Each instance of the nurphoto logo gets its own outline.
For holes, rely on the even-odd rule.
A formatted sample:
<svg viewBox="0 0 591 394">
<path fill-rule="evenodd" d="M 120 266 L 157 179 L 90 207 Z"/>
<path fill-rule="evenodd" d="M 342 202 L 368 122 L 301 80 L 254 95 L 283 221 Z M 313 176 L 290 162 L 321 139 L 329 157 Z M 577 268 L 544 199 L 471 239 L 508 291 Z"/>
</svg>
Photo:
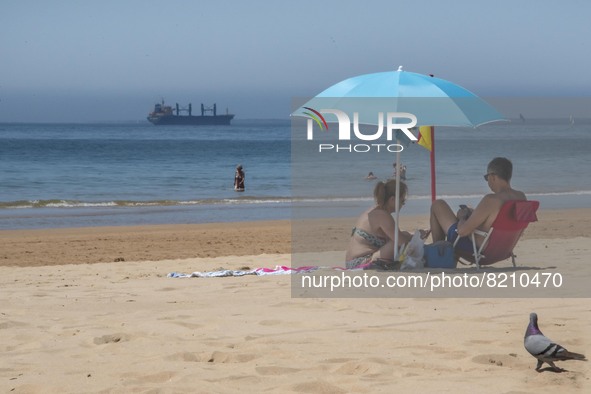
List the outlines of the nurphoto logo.
<svg viewBox="0 0 591 394">
<path fill-rule="evenodd" d="M 417 122 L 416 116 L 410 113 L 402 112 L 387 112 L 385 116 L 383 112 L 377 112 L 377 131 L 367 134 L 360 130 L 359 113 L 354 111 L 353 116 L 353 123 L 345 112 L 334 109 L 324 109 L 318 110 L 308 107 L 304 107 L 307 111 L 303 113 L 308 116 L 307 123 L 307 140 L 314 140 L 314 122 L 321 131 L 328 132 L 330 127 L 323 114 L 335 115 L 338 126 L 338 141 L 350 141 L 353 139 L 366 142 L 382 140 L 384 133 L 388 142 L 397 140 L 396 130 L 400 130 L 410 141 L 417 141 L 417 137 L 409 130 L 416 126 Z M 398 143 L 387 144 L 385 143 L 334 144 L 328 143 L 318 143 L 319 152 L 331 151 L 336 152 L 362 153 L 386 151 L 389 152 L 399 152 L 403 150 L 403 146 Z M 399 123 L 402 120 L 410 120 L 407 122 Z M 351 131 L 351 126 L 353 126 L 353 134 Z"/>
</svg>

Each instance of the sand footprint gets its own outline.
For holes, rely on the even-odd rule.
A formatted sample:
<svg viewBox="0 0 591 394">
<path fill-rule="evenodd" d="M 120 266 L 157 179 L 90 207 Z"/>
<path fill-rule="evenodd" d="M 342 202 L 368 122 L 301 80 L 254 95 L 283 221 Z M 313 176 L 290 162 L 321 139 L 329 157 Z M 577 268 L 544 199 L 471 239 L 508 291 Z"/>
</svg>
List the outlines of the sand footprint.
<svg viewBox="0 0 591 394">
<path fill-rule="evenodd" d="M 172 324 L 174 324 L 191 330 L 195 330 L 200 328 L 204 326 L 203 324 L 194 323 L 184 322 L 173 321 Z"/>
<path fill-rule="evenodd" d="M 130 340 L 130 336 L 126 334 L 122 333 L 116 333 L 114 334 L 104 335 L 100 337 L 95 337 L 93 341 L 95 345 L 100 345 L 112 343 L 116 343 L 128 341 Z"/>
<path fill-rule="evenodd" d="M 285 322 L 281 320 L 261 320 L 259 323 L 259 325 L 266 326 L 273 326 L 281 324 Z"/>
<path fill-rule="evenodd" d="M 29 324 L 16 321 L 8 320 L 0 323 L 0 330 L 5 329 L 9 329 L 11 328 L 28 326 Z"/>
<path fill-rule="evenodd" d="M 499 367 L 513 367 L 522 364 L 518 359 L 517 354 L 513 353 L 508 354 L 484 354 L 473 357 L 472 360 L 474 363 L 488 365 L 495 365 Z"/>
<path fill-rule="evenodd" d="M 261 356 L 254 354 L 242 353 L 244 354 L 238 353 L 231 353 L 218 351 L 214 351 L 206 362 L 215 363 L 243 363 L 251 361 Z"/>
<path fill-rule="evenodd" d="M 276 376 L 290 374 L 295 373 L 301 371 L 301 369 L 286 367 L 272 366 L 268 366 L 264 367 L 263 366 L 259 367 L 254 368 L 258 374 L 266 376 Z"/>
<path fill-rule="evenodd" d="M 391 375 L 393 372 L 393 366 L 389 364 L 386 360 L 378 358 L 371 358 L 369 359 L 362 359 L 354 361 L 348 361 L 335 370 L 336 373 L 346 375 L 376 376 L 387 375 Z"/>
<path fill-rule="evenodd" d="M 172 361 L 195 362 L 206 362 L 207 360 L 206 356 L 198 354 L 199 353 L 185 352 L 179 352 L 181 353 L 176 353 L 166 357 L 167 360 Z"/>
<path fill-rule="evenodd" d="M 206 363 L 246 363 L 260 357 L 259 355 L 246 353 L 234 353 L 218 351 L 214 351 L 213 353 L 202 353 L 182 352 L 173 354 L 167 357 L 168 360 L 175 361 Z"/>
<path fill-rule="evenodd" d="M 124 380 L 122 385 L 141 385 L 147 383 L 158 383 L 156 384 L 167 382 L 177 375 L 172 371 L 163 371 L 157 373 L 145 375 L 141 375 L 137 373 L 129 373 L 121 375 Z"/>
<path fill-rule="evenodd" d="M 318 380 L 313 382 L 304 382 L 295 384 L 291 386 L 291 390 L 296 392 L 307 393 L 329 393 L 333 394 L 346 393 L 347 391 L 337 386 L 323 380 Z"/>
</svg>

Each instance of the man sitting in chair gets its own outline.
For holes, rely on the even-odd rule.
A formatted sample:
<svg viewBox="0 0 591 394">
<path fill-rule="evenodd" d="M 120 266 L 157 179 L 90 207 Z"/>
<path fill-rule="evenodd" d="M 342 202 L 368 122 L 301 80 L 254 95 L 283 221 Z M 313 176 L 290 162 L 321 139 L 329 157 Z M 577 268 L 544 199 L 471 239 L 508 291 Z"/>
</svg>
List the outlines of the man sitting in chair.
<svg viewBox="0 0 591 394">
<path fill-rule="evenodd" d="M 433 242 L 446 239 L 453 244 L 457 237 L 461 237 L 455 248 L 471 251 L 473 247 L 468 236 L 476 229 L 488 232 L 491 227 L 504 203 L 509 200 L 527 200 L 525 193 L 513 189 L 510 185 L 513 167 L 511 161 L 505 158 L 497 157 L 488 164 L 487 171 L 484 177 L 493 193 L 484 196 L 474 210 L 462 205 L 456 215 L 445 200 L 435 200 L 431 206 L 430 223 Z M 476 241 L 478 247 L 482 241 L 479 236 Z"/>
</svg>

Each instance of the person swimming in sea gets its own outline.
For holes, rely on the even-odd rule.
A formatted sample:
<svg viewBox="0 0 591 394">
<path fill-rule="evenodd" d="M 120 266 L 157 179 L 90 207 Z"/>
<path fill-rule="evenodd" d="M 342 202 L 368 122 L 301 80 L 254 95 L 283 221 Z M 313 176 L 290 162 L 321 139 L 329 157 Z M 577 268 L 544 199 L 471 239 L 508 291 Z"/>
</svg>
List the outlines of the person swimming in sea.
<svg viewBox="0 0 591 394">
<path fill-rule="evenodd" d="M 397 168 L 397 164 L 395 161 L 393 164 L 393 178 L 396 178 L 397 175 L 400 174 L 400 179 L 404 181 L 406 180 L 406 166 L 404 165 L 400 166 L 400 168 Z"/>
<path fill-rule="evenodd" d="M 236 168 L 234 183 L 234 190 L 238 192 L 244 192 L 245 188 L 245 173 L 244 173 L 242 165 L 238 165 Z"/>
</svg>

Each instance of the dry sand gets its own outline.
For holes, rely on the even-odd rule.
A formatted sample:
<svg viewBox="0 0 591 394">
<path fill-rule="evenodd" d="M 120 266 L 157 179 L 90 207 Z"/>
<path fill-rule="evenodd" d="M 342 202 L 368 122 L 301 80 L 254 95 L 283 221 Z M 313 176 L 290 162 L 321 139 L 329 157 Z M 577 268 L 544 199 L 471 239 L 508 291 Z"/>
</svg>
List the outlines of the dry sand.
<svg viewBox="0 0 591 394">
<path fill-rule="evenodd" d="M 452 393 L 582 393 L 591 392 L 589 362 L 560 362 L 567 372 L 535 372 L 535 361 L 522 346 L 523 334 L 531 311 L 538 312 L 542 332 L 574 351 L 590 354 L 591 310 L 588 298 L 371 298 L 359 299 L 291 298 L 291 276 L 246 276 L 242 277 L 174 279 L 165 277 L 168 272 L 206 271 L 218 268 L 269 267 L 291 264 L 290 222 L 276 222 L 20 231 L 0 231 L 0 392 L 29 393 L 213 393 L 222 392 L 367 393 L 404 391 Z M 518 273 L 533 265 L 589 277 L 591 210 L 539 211 L 540 222 L 531 225 L 517 247 Z M 320 251 L 342 250 L 349 235 L 351 219 L 312 222 L 309 237 L 323 240 L 313 247 Z M 426 227 L 427 217 L 404 217 L 402 228 Z M 502 262 L 499 269 L 511 270 L 509 262 Z"/>
</svg>

